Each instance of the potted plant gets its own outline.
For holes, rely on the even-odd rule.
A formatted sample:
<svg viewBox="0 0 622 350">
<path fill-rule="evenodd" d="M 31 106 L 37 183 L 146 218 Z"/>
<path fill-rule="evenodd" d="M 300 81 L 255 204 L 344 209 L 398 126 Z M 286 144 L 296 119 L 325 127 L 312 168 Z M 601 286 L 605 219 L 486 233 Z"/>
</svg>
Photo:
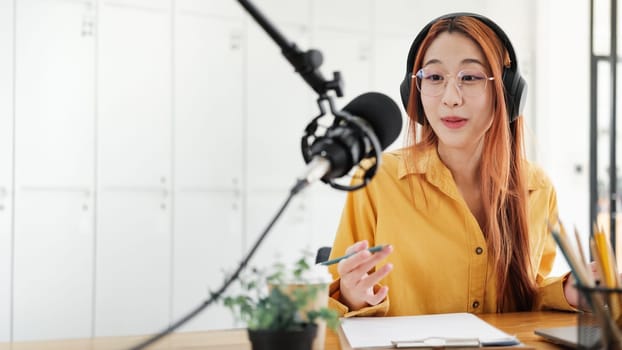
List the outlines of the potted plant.
<svg viewBox="0 0 622 350">
<path fill-rule="evenodd" d="M 242 274 L 238 280 L 240 292 L 234 295 L 228 293 L 223 299 L 223 304 L 232 311 L 237 319 L 246 323 L 249 339 L 254 350 L 274 349 L 296 349 L 311 350 L 312 344 L 318 331 L 317 321 L 323 320 L 330 329 L 335 329 L 339 322 L 337 313 L 324 305 L 318 308 L 313 306 L 317 297 L 327 297 L 327 281 L 318 281 L 309 278 L 309 273 L 312 268 L 305 258 L 300 258 L 289 274 L 286 267 L 283 263 L 277 262 L 268 270 L 253 268 Z"/>
</svg>

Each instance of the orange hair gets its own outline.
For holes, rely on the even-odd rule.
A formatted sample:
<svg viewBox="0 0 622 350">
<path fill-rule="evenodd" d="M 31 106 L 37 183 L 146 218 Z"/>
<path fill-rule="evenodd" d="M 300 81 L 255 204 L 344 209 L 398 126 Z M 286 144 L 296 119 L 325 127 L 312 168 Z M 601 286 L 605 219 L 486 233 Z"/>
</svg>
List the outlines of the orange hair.
<svg viewBox="0 0 622 350">
<path fill-rule="evenodd" d="M 523 118 L 518 118 L 510 124 L 506 108 L 503 82 L 502 81 L 503 67 L 509 67 L 510 63 L 509 54 L 493 30 L 477 19 L 467 16 L 459 16 L 440 20 L 430 27 L 427 37 L 422 42 L 414 62 L 413 73 L 420 69 L 427 49 L 435 38 L 443 32 L 456 32 L 464 34 L 472 40 L 481 48 L 493 78 L 493 120 L 490 129 L 486 132 L 480 166 L 481 188 L 484 209 L 486 214 L 486 221 L 483 231 L 490 254 L 494 262 L 497 276 L 497 312 L 530 310 L 534 307 L 537 291 L 529 251 L 529 235 L 527 215 L 527 179 L 524 161 Z M 409 131 L 407 141 L 408 159 L 412 160 L 423 150 L 437 145 L 438 139 L 423 113 L 420 94 L 412 78 L 408 105 Z M 425 120 L 417 131 L 417 120 Z"/>
</svg>

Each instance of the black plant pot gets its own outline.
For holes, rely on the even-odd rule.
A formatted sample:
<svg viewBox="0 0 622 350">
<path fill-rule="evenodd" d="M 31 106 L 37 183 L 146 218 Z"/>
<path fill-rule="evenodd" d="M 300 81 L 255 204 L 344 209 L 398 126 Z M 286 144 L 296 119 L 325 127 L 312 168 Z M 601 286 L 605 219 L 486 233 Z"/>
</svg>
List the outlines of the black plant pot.
<svg viewBox="0 0 622 350">
<path fill-rule="evenodd" d="M 253 350 L 311 350 L 313 341 L 317 333 L 318 326 L 315 324 L 308 324 L 301 330 L 292 331 L 282 330 L 248 330 L 248 334 Z"/>
</svg>

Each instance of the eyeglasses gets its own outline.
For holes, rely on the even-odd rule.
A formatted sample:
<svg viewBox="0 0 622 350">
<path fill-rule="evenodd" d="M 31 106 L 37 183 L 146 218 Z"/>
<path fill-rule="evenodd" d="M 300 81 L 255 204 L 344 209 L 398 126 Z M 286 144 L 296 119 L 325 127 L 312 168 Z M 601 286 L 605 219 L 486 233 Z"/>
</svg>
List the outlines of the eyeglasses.
<svg viewBox="0 0 622 350">
<path fill-rule="evenodd" d="M 413 74 L 413 78 L 416 78 L 416 84 L 421 94 L 432 97 L 437 97 L 443 94 L 448 83 L 448 78 L 453 75 L 447 74 L 440 70 L 427 68 L 422 68 L 415 74 Z M 455 77 L 455 82 L 456 86 L 463 96 L 470 97 L 476 97 L 481 95 L 486 91 L 487 82 L 494 79 L 494 77 L 489 77 L 483 72 L 476 70 L 465 69 L 458 72 Z"/>
</svg>

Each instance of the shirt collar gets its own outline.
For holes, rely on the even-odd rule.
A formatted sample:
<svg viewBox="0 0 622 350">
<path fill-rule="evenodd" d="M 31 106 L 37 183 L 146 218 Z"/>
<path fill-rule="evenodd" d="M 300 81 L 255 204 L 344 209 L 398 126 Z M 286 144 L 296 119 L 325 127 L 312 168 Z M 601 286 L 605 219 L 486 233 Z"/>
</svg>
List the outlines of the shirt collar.
<svg viewBox="0 0 622 350">
<path fill-rule="evenodd" d="M 435 148 L 429 148 L 420 152 L 411 167 L 407 165 L 409 150 L 405 149 L 401 150 L 401 160 L 398 164 L 397 173 L 398 178 L 401 179 L 408 175 L 415 174 L 428 174 L 427 179 L 439 177 L 435 175 L 441 175 L 442 173 L 449 172 L 449 170 L 441 161 Z M 526 166 L 528 174 L 528 190 L 531 191 L 541 188 L 546 187 L 545 177 L 530 162 L 526 162 Z"/>
</svg>

